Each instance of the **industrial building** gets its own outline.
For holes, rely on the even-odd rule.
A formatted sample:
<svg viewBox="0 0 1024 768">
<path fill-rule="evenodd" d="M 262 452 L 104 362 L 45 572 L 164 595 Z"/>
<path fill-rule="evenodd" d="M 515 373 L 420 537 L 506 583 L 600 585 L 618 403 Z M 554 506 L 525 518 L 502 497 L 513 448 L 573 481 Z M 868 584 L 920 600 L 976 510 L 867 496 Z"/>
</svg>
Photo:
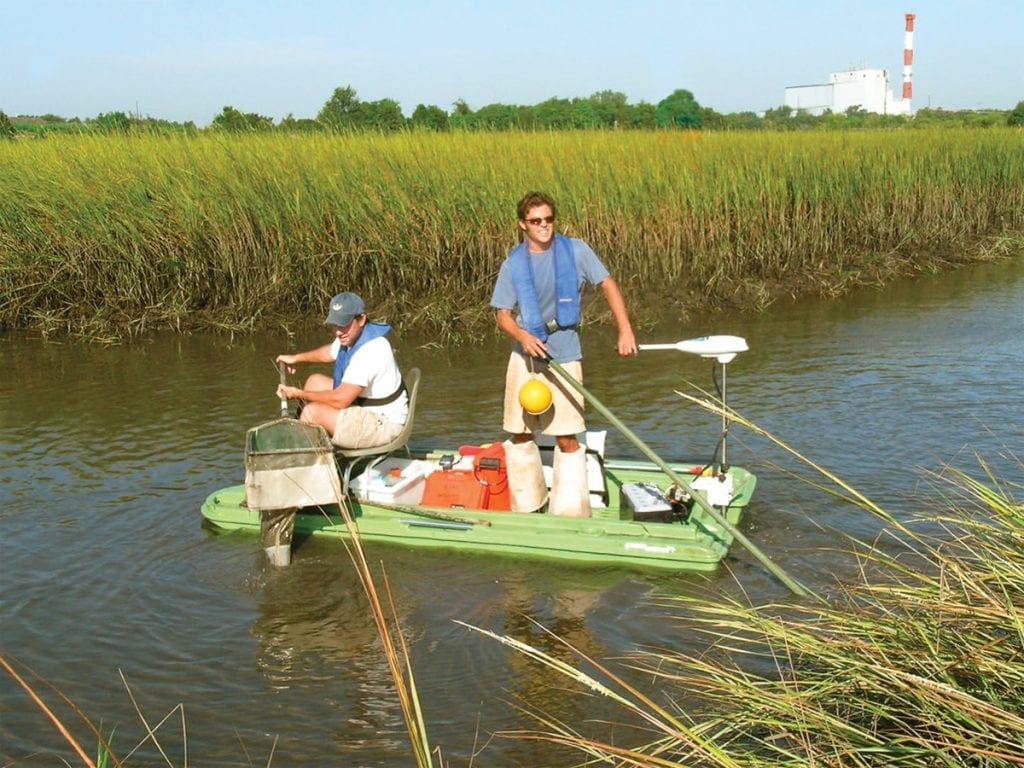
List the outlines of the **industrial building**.
<svg viewBox="0 0 1024 768">
<path fill-rule="evenodd" d="M 843 113 L 851 107 L 858 107 L 872 113 L 892 115 L 910 115 L 912 97 L 911 73 L 913 54 L 913 30 L 914 14 L 906 14 L 902 98 L 895 99 L 889 85 L 889 76 L 886 69 L 855 69 L 830 74 L 828 83 L 815 85 L 793 86 L 785 88 L 784 104 L 792 109 L 814 115 L 820 115 L 826 112 Z"/>
</svg>

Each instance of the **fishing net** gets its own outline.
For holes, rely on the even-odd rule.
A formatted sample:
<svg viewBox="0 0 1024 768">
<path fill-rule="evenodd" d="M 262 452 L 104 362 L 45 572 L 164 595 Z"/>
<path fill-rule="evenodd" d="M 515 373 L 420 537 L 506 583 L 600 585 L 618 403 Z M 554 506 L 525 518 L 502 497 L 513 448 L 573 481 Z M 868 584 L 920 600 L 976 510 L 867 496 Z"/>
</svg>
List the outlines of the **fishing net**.
<svg viewBox="0 0 1024 768">
<path fill-rule="evenodd" d="M 250 508 L 263 510 L 302 507 L 337 503 L 341 493 L 340 482 L 332 443 L 322 427 L 302 423 L 293 419 L 283 418 L 251 428 L 246 435 L 245 470 L 246 503 Z"/>
</svg>

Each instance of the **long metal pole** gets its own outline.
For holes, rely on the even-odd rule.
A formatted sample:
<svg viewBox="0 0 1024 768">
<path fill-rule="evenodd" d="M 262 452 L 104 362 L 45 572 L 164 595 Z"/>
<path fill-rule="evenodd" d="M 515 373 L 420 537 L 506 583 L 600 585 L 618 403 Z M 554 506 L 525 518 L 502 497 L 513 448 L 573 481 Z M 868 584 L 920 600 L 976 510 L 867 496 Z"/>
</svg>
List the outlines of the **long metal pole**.
<svg viewBox="0 0 1024 768">
<path fill-rule="evenodd" d="M 666 474 L 671 481 L 688 490 L 696 503 L 727 531 L 792 592 L 800 596 L 812 596 L 810 591 L 790 577 L 751 542 L 698 492 L 692 489 L 689 483 L 680 476 L 659 456 L 628 428 L 602 403 L 558 363 L 549 357 L 547 362 L 567 383 L 575 389 L 603 416 Z"/>
<path fill-rule="evenodd" d="M 282 396 L 280 400 L 281 415 L 282 419 L 288 417 L 289 413 L 288 400 Z M 279 381 L 281 385 L 286 385 L 286 364 L 283 362 L 279 362 Z"/>
<path fill-rule="evenodd" d="M 724 408 L 722 416 L 722 467 L 729 467 L 727 453 L 727 439 L 729 424 Z M 721 363 L 722 375 L 722 402 L 724 406 L 727 402 L 727 363 Z"/>
</svg>

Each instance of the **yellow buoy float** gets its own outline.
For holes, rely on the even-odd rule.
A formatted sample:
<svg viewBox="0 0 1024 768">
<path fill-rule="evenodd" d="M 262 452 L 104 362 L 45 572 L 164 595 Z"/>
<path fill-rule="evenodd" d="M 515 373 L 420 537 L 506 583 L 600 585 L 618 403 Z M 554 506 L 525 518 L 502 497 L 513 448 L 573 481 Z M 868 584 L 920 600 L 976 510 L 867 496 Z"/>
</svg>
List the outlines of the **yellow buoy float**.
<svg viewBox="0 0 1024 768">
<path fill-rule="evenodd" d="M 532 378 L 521 386 L 518 396 L 521 406 L 529 413 L 533 415 L 541 415 L 551 406 L 552 400 L 551 390 L 547 383 L 537 378 Z"/>
</svg>

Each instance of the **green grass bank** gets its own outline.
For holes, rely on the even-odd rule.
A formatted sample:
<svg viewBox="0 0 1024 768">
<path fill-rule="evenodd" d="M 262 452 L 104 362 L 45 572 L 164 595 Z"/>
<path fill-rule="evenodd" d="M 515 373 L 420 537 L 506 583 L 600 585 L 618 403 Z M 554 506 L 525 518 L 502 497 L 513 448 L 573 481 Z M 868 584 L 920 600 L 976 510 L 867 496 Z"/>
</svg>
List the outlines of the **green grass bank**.
<svg viewBox="0 0 1024 768">
<path fill-rule="evenodd" d="M 842 292 L 850 287 L 955 263 L 1024 253 L 1024 133 L 1014 128 L 740 134 L 659 132 L 405 133 L 394 135 L 274 135 L 60 136 L 38 141 L 0 143 L 0 327 L 121 337 L 158 327 L 247 329 L 321 316 L 327 298 L 342 289 L 356 290 L 393 322 L 453 336 L 470 334 L 491 324 L 487 303 L 499 263 L 516 240 L 514 202 L 528 189 L 546 189 L 558 200 L 561 231 L 589 240 L 617 277 L 640 324 L 649 313 L 686 312 L 725 305 L 762 306 L 781 295 Z"/>
</svg>

